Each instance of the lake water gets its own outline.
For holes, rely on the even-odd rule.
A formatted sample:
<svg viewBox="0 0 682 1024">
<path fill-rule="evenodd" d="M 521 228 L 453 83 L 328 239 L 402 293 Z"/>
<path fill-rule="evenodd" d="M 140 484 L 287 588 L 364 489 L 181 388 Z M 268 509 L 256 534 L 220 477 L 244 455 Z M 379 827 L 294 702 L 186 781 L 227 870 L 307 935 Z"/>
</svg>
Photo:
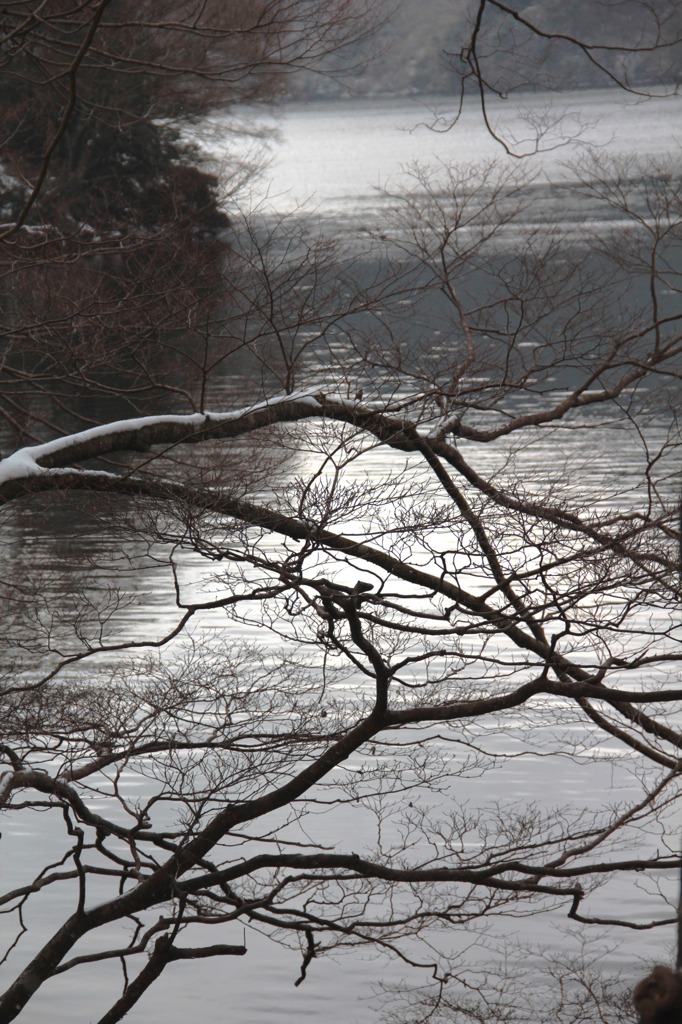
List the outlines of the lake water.
<svg viewBox="0 0 682 1024">
<path fill-rule="evenodd" d="M 279 121 L 280 142 L 272 148 L 269 168 L 251 197 L 262 217 L 299 217 L 343 234 L 355 251 L 361 251 L 364 229 L 379 229 L 394 200 L 376 189 L 394 190 L 407 181 L 407 168 L 419 161 L 441 166 L 494 158 L 513 163 L 481 129 L 478 115 L 469 111 L 453 132 L 432 130 L 434 108 L 447 115 L 447 100 L 435 97 L 433 101 L 390 100 L 289 107 Z M 133 1024 L 173 1024 L 195 1016 L 205 1024 L 296 1024 L 303 1020 L 324 1020 L 326 1024 L 372 1024 L 377 1018 L 376 988 L 380 982 L 398 983 L 406 972 L 396 961 L 350 953 L 312 965 L 306 983 L 294 989 L 301 958 L 253 933 L 248 938 L 249 953 L 244 959 L 174 965 L 126 1018 Z M 564 184 L 572 178 L 566 161 L 580 155 L 585 140 L 617 153 L 679 154 L 682 137 L 682 97 L 644 102 L 600 91 L 559 99 L 560 106 L 574 109 L 564 124 L 570 131 L 580 123 L 586 128 L 582 141 L 556 147 L 560 137 L 547 135 L 548 150 L 528 159 L 538 176 L 528 222 L 542 222 L 543 210 L 565 203 Z M 505 786 L 515 799 L 597 809 L 607 791 L 616 799 L 626 799 L 634 792 L 629 765 L 616 757 L 614 745 L 601 744 L 590 759 L 567 760 L 546 770 L 546 751 L 551 746 L 552 722 L 547 720 L 531 741 L 526 734 L 500 736 L 500 746 L 529 750 L 505 772 Z M 119 979 L 116 967 L 70 973 L 45 987 L 20 1018 L 26 1024 L 63 1024 L 97 1019 Z M 489 934 L 472 932 L 452 938 L 469 946 L 468 956 L 475 962 L 486 961 L 488 947 L 514 946 L 517 938 L 532 946 L 577 948 L 579 933 L 560 912 L 541 918 L 496 920 Z M 605 424 L 596 424 L 584 451 L 573 459 L 606 488 L 619 489 L 628 466 L 627 442 Z M 46 531 L 39 517 L 13 524 L 9 539 L 12 558 L 48 564 L 64 551 L 58 523 Z M 34 834 L 21 836 L 9 830 L 1 845 L 3 878 L 20 877 L 36 863 L 53 833 L 45 815 L 27 826 Z M 609 958 L 609 966 L 638 976 L 642 959 L 669 960 L 673 934 L 658 931 L 618 935 L 619 947 Z M 148 573 L 130 609 L 119 617 L 124 629 L 143 635 L 170 622 L 164 609 L 165 584 Z M 630 915 L 643 919 L 664 913 L 656 890 L 658 879 L 650 878 L 640 888 L 619 892 L 617 884 L 607 887 L 593 909 L 614 917 L 614 903 L 626 898 Z M 368 822 L 351 807 L 318 828 L 332 845 L 340 836 L 353 835 L 356 849 Z M 546 97 L 532 97 L 510 123 L 517 139 L 527 134 L 528 123 L 551 122 Z M 464 782 L 457 799 L 489 804 L 500 796 L 498 774 Z M 16 962 L 29 951 L 39 930 L 36 914 L 57 917 L 69 903 L 68 893 L 36 901 L 32 930 L 22 942 Z M 555 441 L 551 438 L 527 454 L 533 469 L 540 471 L 555 458 Z M 385 456 L 368 456 L 357 472 L 378 475 L 386 470 Z M 79 544 L 90 554 L 97 549 L 96 534 L 73 539 L 70 553 L 78 558 Z M 587 215 L 579 204 L 566 207 L 566 218 L 579 226 Z M 293 455 L 290 472 L 302 473 L 310 463 L 304 452 Z M 201 626 L 208 634 L 223 629 L 222 620 L 207 615 Z M 664 436 L 668 420 L 651 419 L 652 438 Z M 237 401 L 238 385 L 225 381 L 224 401 Z M 611 456 L 618 445 L 624 453 L 621 466 Z M 223 941 L 241 942 L 241 927 Z M 591 208 L 589 218 L 601 216 Z"/>
<path fill-rule="evenodd" d="M 451 107 L 446 96 L 415 99 L 391 99 L 288 106 L 277 119 L 262 117 L 262 125 L 278 130 L 278 142 L 265 153 L 269 162 L 253 193 L 254 202 L 279 213 L 316 215 L 327 224 L 334 217 L 334 229 L 370 224 L 373 228 L 381 223 L 382 209 L 391 204 L 381 191 L 396 191 L 410 182 L 409 169 L 417 164 L 446 167 L 492 161 L 509 166 L 520 164 L 482 128 L 479 110 L 467 107 L 453 130 L 445 130 L 451 116 Z M 520 104 L 492 102 L 490 120 L 504 128 L 507 140 L 518 139 L 515 152 L 529 154 L 523 166 L 543 183 L 564 183 L 574 178 L 570 165 L 592 148 L 611 155 L 663 157 L 678 154 L 682 145 L 682 96 L 645 99 L 597 90 L 548 98 L 545 94 L 524 97 Z M 543 120 L 548 127 L 536 154 L 529 140 Z M 213 146 L 220 147 L 220 119 L 216 119 Z"/>
</svg>

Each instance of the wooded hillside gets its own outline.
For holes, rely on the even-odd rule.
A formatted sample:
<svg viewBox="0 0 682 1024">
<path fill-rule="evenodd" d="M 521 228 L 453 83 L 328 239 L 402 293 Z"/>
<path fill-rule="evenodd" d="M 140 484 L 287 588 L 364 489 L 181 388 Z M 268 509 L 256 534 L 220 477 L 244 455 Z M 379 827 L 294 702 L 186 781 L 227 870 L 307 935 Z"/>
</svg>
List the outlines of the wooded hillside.
<svg viewBox="0 0 682 1024">
<path fill-rule="evenodd" d="M 380 95 L 447 94 L 456 88 L 460 66 L 459 52 L 467 44 L 479 15 L 486 58 L 495 69 L 500 89 L 535 88 L 575 89 L 605 86 L 604 75 L 569 42 L 572 37 L 585 38 L 598 47 L 619 76 L 624 71 L 632 85 L 679 82 L 682 72 L 673 50 L 660 49 L 653 53 L 646 50 L 658 40 L 679 37 L 682 26 L 682 9 L 676 0 L 654 0 L 646 9 L 632 0 L 545 0 L 541 4 L 515 0 L 508 4 L 493 5 L 485 0 L 402 0 L 376 38 L 357 47 L 357 68 L 341 80 L 305 73 L 286 83 L 293 98 L 327 98 Z M 523 22 L 509 17 L 511 11 L 549 33 L 565 34 L 568 40 L 544 40 L 525 30 Z M 622 55 L 615 48 L 637 36 L 644 51 Z M 378 49 L 379 56 L 369 60 Z"/>
</svg>

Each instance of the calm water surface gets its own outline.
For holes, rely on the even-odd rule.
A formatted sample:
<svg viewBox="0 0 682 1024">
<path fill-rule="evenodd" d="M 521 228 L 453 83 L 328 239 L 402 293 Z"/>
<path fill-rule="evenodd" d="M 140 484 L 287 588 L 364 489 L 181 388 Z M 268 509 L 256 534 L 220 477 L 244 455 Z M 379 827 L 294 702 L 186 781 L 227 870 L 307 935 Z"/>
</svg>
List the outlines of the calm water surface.
<svg viewBox="0 0 682 1024">
<path fill-rule="evenodd" d="M 510 166 L 520 164 L 481 128 L 480 113 L 474 108 L 466 109 L 454 130 L 446 131 L 451 108 L 446 97 L 393 99 L 288 106 L 281 117 L 263 120 L 263 124 L 279 128 L 279 141 L 270 150 L 270 162 L 254 192 L 254 199 L 278 213 L 314 212 L 325 221 L 334 218 L 336 227 L 380 224 L 382 209 L 391 202 L 381 194 L 384 189 L 394 192 L 410 181 L 409 169 L 417 165 L 448 166 L 494 161 Z M 588 147 L 606 154 L 636 157 L 672 155 L 678 159 L 682 140 L 682 96 L 645 99 L 596 90 L 547 98 L 546 94 L 525 97 L 521 104 L 492 102 L 490 119 L 505 129 L 508 140 L 516 139 L 515 152 L 530 154 L 522 165 L 542 182 L 564 183 L 573 179 L 571 164 L 584 156 Z M 533 126 L 544 121 L 548 126 L 537 153 L 530 141 Z M 218 120 L 216 145 L 221 136 Z"/>
<path fill-rule="evenodd" d="M 279 123 L 280 141 L 272 151 L 271 166 L 253 196 L 262 212 L 306 216 L 353 236 L 364 226 L 376 227 L 393 201 L 376 189 L 399 187 L 408 167 L 418 161 L 447 164 L 501 158 L 499 147 L 481 130 L 478 116 L 470 111 L 454 132 L 432 131 L 434 108 L 447 113 L 445 100 L 427 101 L 390 100 L 289 107 Z M 349 954 L 313 965 L 303 986 L 294 989 L 300 958 L 253 933 L 248 939 L 249 953 L 245 959 L 174 965 L 127 1018 L 132 1024 L 155 1024 L 196 1019 L 206 1024 L 297 1024 L 302 1020 L 341 1024 L 369 1024 L 376 1019 L 375 987 L 379 981 L 399 981 L 404 973 L 395 963 Z M 682 98 L 641 102 L 589 91 L 560 102 L 569 109 L 568 129 L 586 125 L 586 139 L 615 152 L 663 154 L 680 146 Z M 611 758 L 616 751 L 606 743 L 595 751 L 595 761 L 557 763 L 549 773 L 539 752 L 517 759 L 504 778 L 515 799 L 535 800 L 546 805 L 600 806 L 605 790 L 622 800 L 633 792 L 627 764 Z M 20 1020 L 26 1024 L 82 1022 L 99 1017 L 105 992 L 113 993 L 120 977 L 114 966 L 60 977 L 32 1002 Z M 611 478 L 619 490 L 630 459 L 626 441 L 603 427 L 592 432 L 582 468 L 607 487 Z M 548 138 L 549 151 L 530 158 L 531 168 L 539 174 L 538 203 L 561 204 L 561 194 L 551 187 L 571 179 L 565 161 L 581 154 L 581 142 L 555 148 L 557 135 Z M 169 624 L 164 583 L 148 574 L 136 600 L 120 622 L 144 636 Z M 28 856 L 25 835 L 7 835 L 3 841 L 3 877 L 19 879 L 30 870 L 53 832 L 45 815 L 26 826 L 33 830 Z M 494 935 L 548 947 L 570 943 L 557 929 L 570 925 L 563 914 L 495 923 Z M 654 932 L 626 936 L 609 963 L 638 974 L 640 958 L 668 958 L 673 935 Z M 593 909 L 612 916 L 615 902 L 628 900 L 628 911 L 642 918 L 664 912 L 655 893 L 656 879 L 638 889 L 619 894 L 617 887 L 608 888 Z M 22 522 L 13 531 L 14 556 L 31 560 L 54 557 L 56 539 L 41 532 L 39 523 Z M 341 835 L 354 834 L 354 849 L 359 848 L 364 824 L 361 811 L 341 810 L 325 824 L 331 844 Z M 501 797 L 497 774 L 464 783 L 457 799 L 487 804 Z M 528 134 L 528 124 L 550 119 L 545 98 L 533 96 L 511 122 L 517 140 Z M 58 920 L 70 904 L 68 894 L 55 893 L 37 902 L 34 912 Z M 540 471 L 555 458 L 554 442 L 549 439 L 528 452 L 529 470 Z M 359 464 L 358 473 L 380 474 L 386 470 L 386 456 Z M 468 952 L 473 959 L 486 959 L 486 939 L 482 935 Z M 208 632 L 223 630 L 223 619 L 207 616 L 201 627 Z M 508 749 L 525 745 L 525 738 L 506 735 L 498 741 Z M 31 951 L 36 932 L 28 933 L 16 962 Z M 301 452 L 290 471 L 304 472 L 307 456 Z M 621 465 L 613 465 L 614 444 L 624 452 Z M 664 420 L 650 424 L 655 435 L 668 429 Z M 86 537 L 73 540 L 74 549 L 96 543 Z M 566 217 L 579 221 L 585 211 L 568 209 Z M 223 940 L 241 942 L 240 927 Z M 225 402 L 237 400 L 226 381 Z M 544 725 L 546 741 L 552 737 L 550 721 Z M 542 204 L 528 216 L 542 217 Z"/>
</svg>

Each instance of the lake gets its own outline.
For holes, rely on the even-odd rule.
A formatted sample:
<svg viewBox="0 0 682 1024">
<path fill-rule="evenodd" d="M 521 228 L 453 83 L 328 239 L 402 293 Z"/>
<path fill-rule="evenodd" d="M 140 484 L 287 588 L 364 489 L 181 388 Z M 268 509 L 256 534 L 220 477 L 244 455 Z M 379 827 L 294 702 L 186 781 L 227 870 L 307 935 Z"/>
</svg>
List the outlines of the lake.
<svg viewBox="0 0 682 1024">
<path fill-rule="evenodd" d="M 450 106 L 447 97 L 426 97 L 411 99 L 390 99 L 288 106 L 277 118 L 264 116 L 249 125 L 278 131 L 278 141 L 264 150 L 267 167 L 253 190 L 254 203 L 281 214 L 314 216 L 338 229 L 380 225 L 382 208 L 391 203 L 381 195 L 382 190 L 396 191 L 409 182 L 409 169 L 417 164 L 450 166 L 495 161 L 507 166 L 519 163 L 482 129 L 479 111 L 470 105 L 452 130 L 448 130 Z M 678 155 L 682 140 L 682 96 L 646 99 L 602 90 L 588 90 L 579 94 L 527 95 L 517 103 L 491 102 L 491 120 L 505 128 L 507 140 L 518 139 L 517 153 L 529 154 L 523 165 L 543 183 L 562 184 L 574 178 L 570 165 L 594 146 L 604 154 L 636 157 Z M 538 152 L 527 140 L 544 120 L 547 127 Z M 220 119 L 214 119 L 212 145 L 220 150 Z M 249 147 L 236 150 L 246 157 Z"/>
<path fill-rule="evenodd" d="M 280 139 L 270 147 L 270 166 L 253 189 L 250 201 L 264 222 L 281 216 L 341 234 L 350 251 L 361 255 L 368 232 L 379 231 L 395 207 L 394 192 L 411 181 L 407 170 L 417 162 L 432 164 L 438 173 L 451 164 L 494 159 L 513 164 L 481 128 L 478 114 L 469 110 L 453 131 L 438 131 L 435 110 L 447 121 L 447 98 L 388 100 L 289 107 L 276 120 Z M 248 938 L 249 953 L 244 959 L 174 965 L 126 1018 L 133 1024 L 172 1024 L 196 1016 L 205 1024 L 296 1024 L 303 1020 L 323 1020 L 328 1024 L 371 1024 L 378 1019 L 378 983 L 397 984 L 407 973 L 395 960 L 350 952 L 312 965 L 305 983 L 295 989 L 301 958 L 254 932 Z M 596 229 L 611 218 L 609 212 L 574 196 L 568 203 L 566 185 L 575 179 L 568 162 L 581 156 L 586 141 L 612 153 L 664 155 L 671 151 L 680 159 L 682 97 L 641 101 L 605 92 L 587 92 L 566 97 L 532 96 L 509 120 L 500 104 L 492 108 L 495 118 L 503 119 L 517 139 L 527 138 L 529 125 L 546 124 L 546 151 L 528 158 L 535 180 L 528 184 L 529 212 L 517 231 L 540 224 L 559 210 L 578 235 L 587 220 Z M 520 754 L 506 774 L 503 794 L 497 772 L 464 780 L 457 800 L 490 804 L 498 798 L 535 801 L 544 806 L 598 808 L 606 791 L 619 801 L 634 793 L 631 766 L 612 743 L 601 743 L 588 757 L 545 765 L 552 742 L 552 721 L 541 715 L 532 738 L 518 721 L 518 735 L 489 736 L 497 723 L 479 726 L 493 748 Z M 578 949 L 581 932 L 560 912 L 541 917 L 498 919 L 492 929 L 475 929 L 452 938 L 475 964 L 513 949 L 518 939 L 533 947 Z M 100 992 L 112 991 L 119 980 L 116 966 L 71 972 L 46 986 L 21 1017 L 23 1024 L 62 1024 L 97 1019 Z M 635 456 L 635 441 L 598 419 L 588 436 L 585 432 L 567 464 L 581 481 L 618 492 Z M 40 514 L 12 524 L 6 543 L 15 564 L 57 564 L 64 551 L 62 538 L 70 522 L 55 512 L 49 527 Z M 117 621 L 128 635 L 148 636 L 150 628 L 161 631 L 172 619 L 164 607 L 168 582 L 150 571 L 138 583 L 129 608 L 123 608 Z M 4 879 L 28 873 L 59 826 L 45 815 L 35 817 L 29 837 L 6 830 L 1 849 Z M 638 978 L 643 960 L 669 960 L 673 934 L 655 931 L 619 934 L 607 965 Z M 616 883 L 608 885 L 595 905 L 605 916 L 614 916 L 614 902 L 625 899 L 633 916 L 643 919 L 663 912 L 654 877 L 640 887 L 621 891 Z M 317 822 L 318 833 L 331 844 L 350 834 L 360 846 L 368 823 L 359 810 L 349 807 Z M 529 472 L 542 474 L 556 460 L 556 437 L 551 436 L 525 453 Z M 70 541 L 70 556 L 95 557 L 100 542 L 97 532 L 84 530 Z M 227 404 L 246 400 L 242 378 L 225 378 L 215 396 Z M 378 478 L 386 469 L 386 454 L 369 453 L 357 468 L 358 478 Z M 551 125 L 556 104 L 566 109 L 569 134 L 581 126 L 585 134 L 565 144 Z M 69 894 L 56 894 L 36 903 L 36 911 L 55 918 L 69 905 Z M 283 474 L 302 474 L 311 466 L 312 454 L 299 450 Z M 663 415 L 648 420 L 652 443 L 664 438 L 669 420 Z M 200 624 L 207 635 L 221 631 L 225 620 L 211 613 Z M 16 962 L 28 953 L 38 928 L 22 939 Z M 483 469 L 489 469 L 505 455 L 499 448 L 484 456 Z M 213 119 L 211 147 L 220 150 L 220 118 Z M 241 925 L 224 941 L 241 942 Z M 263 114 L 263 126 L 274 123 L 273 115 Z M 256 627 L 244 637 L 261 638 Z M 314 368 L 319 378 L 326 373 L 324 365 Z"/>
</svg>

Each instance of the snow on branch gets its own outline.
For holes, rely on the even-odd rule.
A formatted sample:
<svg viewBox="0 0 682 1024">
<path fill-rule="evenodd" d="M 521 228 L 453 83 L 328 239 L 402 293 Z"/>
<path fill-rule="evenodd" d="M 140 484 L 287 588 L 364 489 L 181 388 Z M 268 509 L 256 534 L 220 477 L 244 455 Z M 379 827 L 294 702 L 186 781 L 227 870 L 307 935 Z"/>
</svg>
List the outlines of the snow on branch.
<svg viewBox="0 0 682 1024">
<path fill-rule="evenodd" d="M 19 485 L 31 478 L 46 476 L 78 462 L 117 452 L 130 451 L 146 451 L 156 445 L 190 443 L 238 436 L 274 423 L 322 415 L 322 407 L 319 398 L 312 394 L 302 392 L 278 397 L 248 407 L 227 412 L 212 412 L 183 415 L 163 415 L 139 417 L 114 421 L 35 445 L 19 449 L 0 462 L 0 497 L 8 500 L 22 489 Z"/>
<path fill-rule="evenodd" d="M 372 434 L 381 442 L 405 451 L 419 450 L 421 440 L 417 424 L 337 395 L 304 391 L 277 397 L 234 411 L 138 417 L 110 422 L 40 444 L 21 448 L 0 462 L 0 503 L 10 501 L 19 494 L 59 486 L 75 487 L 99 477 L 116 480 L 115 474 L 99 470 L 73 469 L 76 463 L 117 452 L 146 451 L 155 446 L 194 443 L 238 437 L 275 424 L 322 417 L 352 424 Z"/>
</svg>

